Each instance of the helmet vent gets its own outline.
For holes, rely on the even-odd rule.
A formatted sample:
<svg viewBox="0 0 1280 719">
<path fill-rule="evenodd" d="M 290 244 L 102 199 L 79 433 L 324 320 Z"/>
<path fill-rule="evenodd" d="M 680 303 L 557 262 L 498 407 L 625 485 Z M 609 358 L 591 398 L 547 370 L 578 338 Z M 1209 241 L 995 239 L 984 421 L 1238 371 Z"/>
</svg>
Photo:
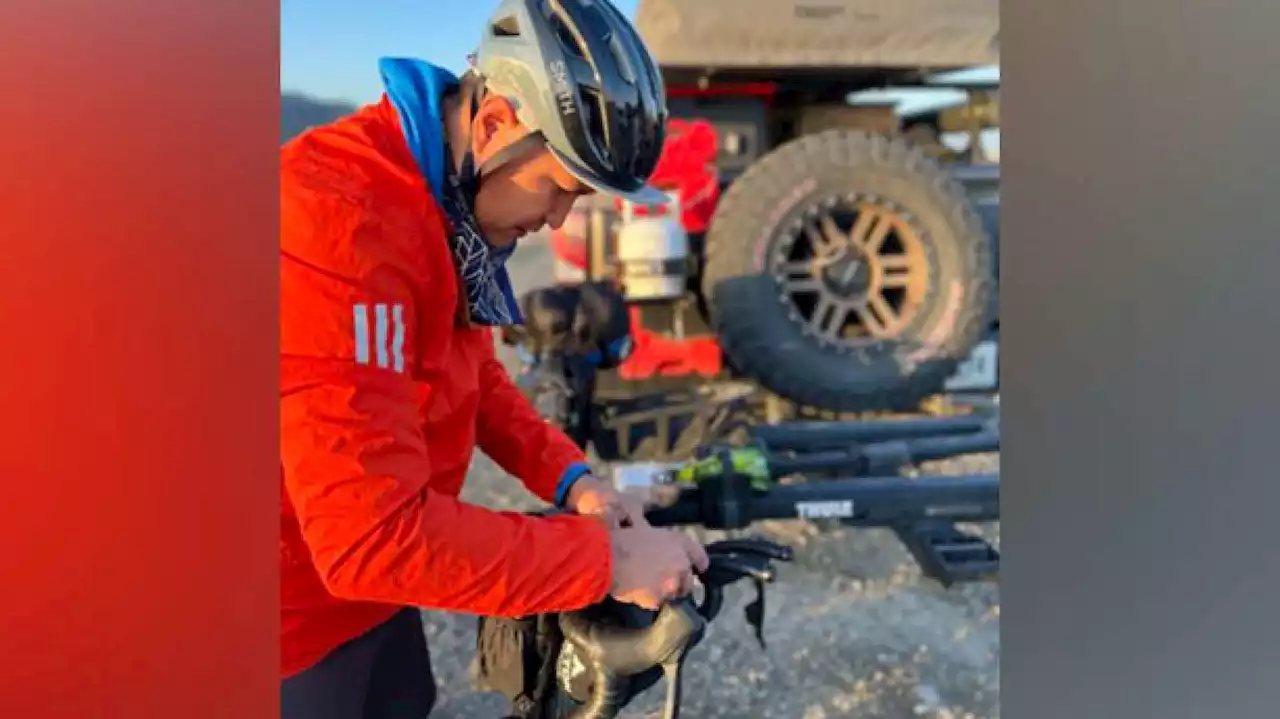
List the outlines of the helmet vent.
<svg viewBox="0 0 1280 719">
<path fill-rule="evenodd" d="M 582 100 L 581 110 L 583 114 L 588 135 L 592 143 L 596 145 L 598 150 L 605 150 L 609 145 L 607 131 L 602 114 L 602 99 L 600 95 L 595 89 L 579 85 L 578 90 Z M 605 151 L 601 153 L 600 162 L 612 170 L 612 163 L 608 160 L 609 153 Z"/>
<path fill-rule="evenodd" d="M 492 34 L 496 37 L 517 37 L 521 35 L 519 24 L 518 20 L 515 15 L 509 15 L 492 23 Z"/>
</svg>

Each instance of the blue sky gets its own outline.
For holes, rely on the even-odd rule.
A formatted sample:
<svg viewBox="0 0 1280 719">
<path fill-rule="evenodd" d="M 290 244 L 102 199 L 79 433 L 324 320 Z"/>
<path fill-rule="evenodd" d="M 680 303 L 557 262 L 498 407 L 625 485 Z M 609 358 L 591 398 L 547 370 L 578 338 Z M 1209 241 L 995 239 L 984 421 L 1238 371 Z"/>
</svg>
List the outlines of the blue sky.
<svg viewBox="0 0 1280 719">
<path fill-rule="evenodd" d="M 377 100 L 380 90 L 375 61 L 383 55 L 416 56 L 459 72 L 464 67 L 467 54 L 473 50 L 486 17 L 497 4 L 494 0 L 281 0 L 281 88 L 304 92 L 318 98 L 363 103 Z M 938 104 L 956 96 L 950 92 L 933 92 L 925 94 L 910 93 L 905 104 Z M 616 7 L 633 16 L 638 0 L 615 0 Z M 992 71 L 978 73 L 990 77 Z"/>
<path fill-rule="evenodd" d="M 287 90 L 299 90 L 321 98 L 365 102 L 375 100 L 380 91 L 376 67 L 377 58 L 387 55 L 418 57 L 457 71 L 465 67 L 467 54 L 474 49 L 485 20 L 496 5 L 496 0 L 281 0 L 281 88 Z M 638 0 L 617 0 L 616 5 L 628 14 L 633 13 Z"/>
</svg>

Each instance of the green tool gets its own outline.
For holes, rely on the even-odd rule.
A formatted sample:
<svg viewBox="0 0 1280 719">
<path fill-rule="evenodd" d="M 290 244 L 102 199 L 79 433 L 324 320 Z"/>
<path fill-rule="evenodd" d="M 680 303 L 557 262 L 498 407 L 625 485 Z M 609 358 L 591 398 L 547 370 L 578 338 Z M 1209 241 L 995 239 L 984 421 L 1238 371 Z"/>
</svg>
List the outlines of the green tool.
<svg viewBox="0 0 1280 719">
<path fill-rule="evenodd" d="M 727 457 L 732 471 L 748 477 L 752 488 L 759 491 L 767 491 L 772 487 L 773 483 L 766 452 L 756 447 L 736 447 L 717 451 L 703 458 L 693 460 L 670 473 L 674 481 L 695 484 L 725 474 L 725 458 Z"/>
</svg>

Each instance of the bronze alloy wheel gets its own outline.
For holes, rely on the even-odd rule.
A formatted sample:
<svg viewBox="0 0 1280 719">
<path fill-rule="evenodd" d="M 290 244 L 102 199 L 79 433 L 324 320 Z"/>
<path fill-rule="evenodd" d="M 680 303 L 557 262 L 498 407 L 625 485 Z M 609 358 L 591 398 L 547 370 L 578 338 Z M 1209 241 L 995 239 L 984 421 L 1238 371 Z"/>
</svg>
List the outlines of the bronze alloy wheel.
<svg viewBox="0 0 1280 719">
<path fill-rule="evenodd" d="M 779 300 L 788 305 L 792 320 L 803 323 L 804 331 L 824 346 L 852 349 L 867 343 L 898 338 L 920 310 L 928 289 L 929 275 L 925 250 L 919 232 L 911 225 L 909 215 L 893 204 L 870 196 L 848 195 L 828 197 L 811 205 L 776 242 L 768 266 L 780 289 Z"/>
</svg>

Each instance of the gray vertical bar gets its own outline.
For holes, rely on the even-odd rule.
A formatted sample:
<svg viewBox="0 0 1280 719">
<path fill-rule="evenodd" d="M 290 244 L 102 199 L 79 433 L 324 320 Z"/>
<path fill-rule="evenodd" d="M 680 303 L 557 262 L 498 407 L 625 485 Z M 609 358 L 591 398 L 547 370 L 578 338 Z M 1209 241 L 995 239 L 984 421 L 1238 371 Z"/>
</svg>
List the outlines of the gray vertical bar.
<svg viewBox="0 0 1280 719">
<path fill-rule="evenodd" d="M 368 365 L 370 357 L 369 324 L 368 308 L 366 304 L 358 303 L 353 306 L 353 326 L 355 361 L 359 364 Z"/>
<path fill-rule="evenodd" d="M 1054 4 L 1004 3 L 1002 23 L 1004 125 L 1001 258 L 1003 454 L 1002 713 L 1013 719 L 1227 719 L 1280 716 L 1280 559 L 1275 538 L 1280 525 L 1280 479 L 1277 475 L 1280 339 L 1280 79 L 1280 3 L 1263 0 L 1125 3 L 1108 0 L 1080 0 Z"/>
</svg>

